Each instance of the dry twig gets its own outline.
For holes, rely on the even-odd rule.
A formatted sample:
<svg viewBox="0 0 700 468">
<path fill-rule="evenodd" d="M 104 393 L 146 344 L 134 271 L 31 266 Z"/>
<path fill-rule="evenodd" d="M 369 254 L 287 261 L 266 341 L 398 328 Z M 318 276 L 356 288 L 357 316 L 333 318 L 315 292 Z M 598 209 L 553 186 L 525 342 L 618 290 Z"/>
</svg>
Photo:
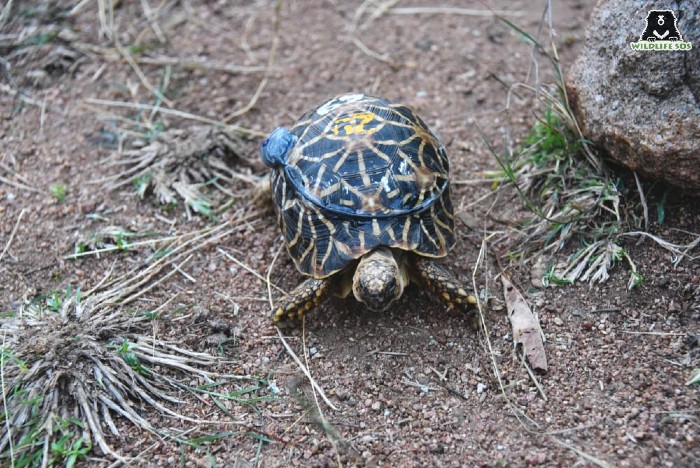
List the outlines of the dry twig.
<svg viewBox="0 0 700 468">
<path fill-rule="evenodd" d="M 5 245 L 5 246 L 0 254 L 0 262 L 8 250 L 16 234 L 18 228 L 20 224 L 22 218 L 26 212 L 26 209 L 23 208 L 18 216 L 17 220 Z"/>
<path fill-rule="evenodd" d="M 295 352 L 291 348 L 285 339 L 278 327 L 275 327 L 277 331 L 279 337 L 282 343 L 290 356 L 301 370 L 306 377 L 309 381 L 312 386 L 319 394 L 327 405 L 333 410 L 338 411 L 338 408 L 335 407 L 326 396 L 323 390 L 313 378 L 308 370 L 299 359 Z"/>
<path fill-rule="evenodd" d="M 633 171 L 637 188 L 643 208 L 644 230 L 647 231 L 649 230 L 649 212 L 648 207 L 641 182 L 636 172 L 637 171 Z"/>
<path fill-rule="evenodd" d="M 443 14 L 484 17 L 501 16 L 520 17 L 524 15 L 523 12 L 516 12 L 501 10 L 479 9 L 471 9 L 455 7 L 411 7 L 391 8 L 388 13 L 395 14 L 409 15 L 420 14 L 425 14 L 429 15 L 436 14 Z"/>
<path fill-rule="evenodd" d="M 156 110 L 162 114 L 166 114 L 185 119 L 196 121 L 217 127 L 221 127 L 225 130 L 239 133 L 243 135 L 263 137 L 268 135 L 266 133 L 234 125 L 225 125 L 223 122 L 194 114 L 174 109 L 161 108 L 158 106 L 154 106 L 146 104 L 125 102 L 108 100 L 88 98 L 83 101 L 86 104 L 90 104 L 102 106 L 124 108 L 129 108 L 139 110 L 147 110 L 151 111 Z"/>
</svg>

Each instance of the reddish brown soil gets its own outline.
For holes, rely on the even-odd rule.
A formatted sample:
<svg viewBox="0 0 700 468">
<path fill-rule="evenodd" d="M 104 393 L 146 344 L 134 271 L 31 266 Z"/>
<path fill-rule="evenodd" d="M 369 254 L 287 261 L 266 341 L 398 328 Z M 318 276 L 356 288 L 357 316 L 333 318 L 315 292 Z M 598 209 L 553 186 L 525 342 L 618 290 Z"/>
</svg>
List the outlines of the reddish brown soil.
<svg viewBox="0 0 700 468">
<path fill-rule="evenodd" d="M 160 322 L 158 333 L 189 348 L 216 352 L 208 340 L 222 322 L 236 340 L 225 352 L 237 363 L 220 371 L 268 380 L 271 385 L 258 393 L 272 399 L 247 406 L 229 403 L 230 417 L 208 401 L 191 399 L 182 412 L 205 420 L 242 420 L 267 438 L 222 423 L 199 428 L 211 433 L 235 433 L 196 448 L 159 439 L 121 423 L 124 439 L 111 441 L 120 452 L 144 464 L 227 465 L 378 465 L 391 466 L 536 465 L 567 466 L 600 463 L 623 466 L 700 466 L 700 388 L 684 385 L 699 357 L 687 335 L 700 335 L 700 265 L 684 260 L 674 269 L 669 254 L 650 241 L 638 244 L 632 238 L 626 247 L 646 281 L 632 293 L 626 290 L 628 271 L 617 267 L 608 283 L 536 290 L 529 285 L 529 266 L 510 268 L 539 317 L 547 342 L 549 373 L 539 377 L 545 401 L 514 354 L 495 265 L 487 260 L 477 280 L 492 296 L 486 334 L 474 332 L 467 318 L 451 314 L 418 288 L 410 288 L 391 312 L 369 313 L 352 300 L 332 300 L 309 315 L 305 325 L 284 329 L 290 346 L 302 357 L 304 336 L 311 372 L 338 410 L 319 402 L 331 430 L 321 428 L 309 383 L 284 349 L 271 322 L 265 285 L 211 247 L 199 251 L 183 268 L 197 283 L 177 274 L 132 306 L 149 311 L 179 292 L 171 307 L 186 306 L 184 320 Z M 22 2 L 5 29 L 10 36 L 55 23 L 75 33 L 5 55 L 15 86 L 36 103 L 23 103 L 5 87 L 0 95 L 1 176 L 14 183 L 0 182 L 0 247 L 4 247 L 22 210 L 26 210 L 10 248 L 0 264 L 2 310 L 15 310 L 24 301 L 70 284 L 90 289 L 114 263 L 116 275 L 127 271 L 150 255 L 148 248 L 64 261 L 87 235 L 109 224 L 167 234 L 189 232 L 233 217 L 232 209 L 213 221 L 197 216 L 188 221 L 181 209 L 165 212 L 151 200 L 141 201 L 130 186 L 111 193 L 94 181 L 114 173 L 108 165 L 125 125 L 113 115 L 140 118 L 135 111 L 84 104 L 87 98 L 153 104 L 155 99 L 107 39 L 101 37 L 96 2 L 89 2 L 76 17 L 57 19 L 60 8 L 47 12 L 45 2 Z M 372 21 L 373 6 L 355 22 L 360 2 L 285 1 L 280 9 L 279 44 L 269 81 L 254 106 L 237 123 L 262 134 L 279 125 L 290 125 L 297 116 L 328 98 L 344 92 L 365 92 L 407 102 L 442 136 L 451 159 L 455 207 L 482 221 L 490 208 L 497 219 L 524 215 L 515 196 L 489 196 L 490 184 L 458 182 L 482 178 L 484 170 L 497 168 L 483 137 L 501 150 L 516 143 L 534 122 L 527 91 L 519 90 L 506 111 L 507 85 L 526 80 L 531 68 L 530 47 L 512 30 L 492 18 L 457 14 L 383 14 Z M 164 56 L 265 68 L 274 35 L 272 2 L 213 2 L 196 0 L 169 3 L 157 20 L 169 42 L 161 45 L 143 14 L 142 2 L 124 0 L 114 11 L 114 24 L 121 45 L 145 44 L 142 57 Z M 166 94 L 173 108 L 217 120 L 248 104 L 264 74 L 188 69 L 181 64 L 171 66 Z M 221 242 L 219 246 L 265 276 L 279 246 L 279 232 L 270 214 Z M 583 44 L 584 29 L 593 1 L 569 0 L 554 4 L 555 40 L 565 69 Z M 653 224 L 652 232 L 678 242 L 693 239 L 679 231 L 700 231 L 698 202 L 669 198 L 664 225 Z M 458 225 L 458 244 L 445 264 L 465 278 L 470 278 L 483 234 Z M 500 2 L 491 5 L 518 15 L 510 18 L 527 31 L 536 34 L 543 9 L 528 2 Z M 302 279 L 283 252 L 272 271 L 272 280 L 287 291 Z M 166 66 L 142 64 L 143 71 L 153 85 L 162 82 Z M 161 116 L 165 128 L 184 128 L 193 123 L 171 116 Z M 66 199 L 59 203 L 47 188 L 52 184 L 66 184 Z M 75 51 L 78 62 L 52 55 L 59 46 Z M 245 156 L 256 159 L 260 137 L 246 143 Z M 150 415 L 158 425 L 188 429 L 188 425 Z M 551 81 L 551 72 L 540 55 L 542 81 Z M 370 56 L 352 41 L 357 38 L 383 60 Z M 493 371 L 495 362 L 505 388 L 502 392 Z M 203 314 L 190 313 L 195 305 L 207 312 Z"/>
</svg>

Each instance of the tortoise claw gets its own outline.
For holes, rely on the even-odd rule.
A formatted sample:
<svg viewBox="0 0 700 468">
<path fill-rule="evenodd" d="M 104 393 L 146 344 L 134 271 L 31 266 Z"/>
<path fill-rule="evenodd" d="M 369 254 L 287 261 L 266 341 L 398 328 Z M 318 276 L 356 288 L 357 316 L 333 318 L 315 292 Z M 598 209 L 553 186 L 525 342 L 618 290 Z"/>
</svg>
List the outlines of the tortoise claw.
<svg viewBox="0 0 700 468">
<path fill-rule="evenodd" d="M 277 323 L 286 320 L 300 319 L 304 314 L 320 304 L 327 294 L 330 282 L 326 279 L 321 279 L 309 278 L 298 286 L 285 298 L 277 303 L 273 312 L 273 322 Z"/>
<path fill-rule="evenodd" d="M 469 293 L 469 288 L 444 267 L 436 263 L 432 259 L 420 257 L 415 260 L 415 267 L 420 277 L 421 282 L 443 302 L 451 309 L 456 308 L 465 310 L 471 308 L 477 304 L 477 300 L 475 296 Z"/>
</svg>

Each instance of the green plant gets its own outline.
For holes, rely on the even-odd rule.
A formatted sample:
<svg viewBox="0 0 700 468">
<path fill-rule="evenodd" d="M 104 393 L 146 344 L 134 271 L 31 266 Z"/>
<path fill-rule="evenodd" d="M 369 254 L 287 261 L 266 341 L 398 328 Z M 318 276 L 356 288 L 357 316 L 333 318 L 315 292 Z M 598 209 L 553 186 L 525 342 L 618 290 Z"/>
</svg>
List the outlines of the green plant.
<svg viewBox="0 0 700 468">
<path fill-rule="evenodd" d="M 494 188 L 509 185 L 514 187 L 523 205 L 533 215 L 515 222 L 514 229 L 507 232 L 511 246 L 508 257 L 526 262 L 538 256 L 555 254 L 565 249 L 574 251 L 564 262 L 550 267 L 542 280 L 544 284 L 569 284 L 577 280 L 595 282 L 605 281 L 609 277 L 608 270 L 624 259 L 631 271 L 628 287 L 637 287 L 643 280 L 627 252 L 619 245 L 622 237 L 638 226 L 640 218 L 624 216 L 622 206 L 624 188 L 618 179 L 607 171 L 594 149 L 581 132 L 567 99 L 562 72 L 554 44 L 549 51 L 530 35 L 507 20 L 501 19 L 510 27 L 515 30 L 538 52 L 545 55 L 554 73 L 555 83 L 549 87 L 538 83 L 530 85 L 520 83 L 519 87 L 532 92 L 535 97 L 535 122 L 514 153 L 502 153 L 489 146 L 501 170 L 488 174 L 495 179 Z"/>
<path fill-rule="evenodd" d="M 124 341 L 120 346 L 110 345 L 109 348 L 115 349 L 118 355 L 135 371 L 140 374 L 145 375 L 149 375 L 150 371 L 143 365 L 138 357 L 132 350 L 134 348 L 135 344 Z"/>
<path fill-rule="evenodd" d="M 65 184 L 53 184 L 48 187 L 50 191 L 56 200 L 60 203 L 64 202 L 67 190 Z"/>
<path fill-rule="evenodd" d="M 132 180 L 137 193 L 142 200 L 145 196 L 147 191 L 150 186 L 151 182 L 151 175 L 149 171 L 139 176 L 134 177 Z"/>
<path fill-rule="evenodd" d="M 39 316 L 43 313 L 48 311 L 56 313 L 60 311 L 66 301 L 73 300 L 79 305 L 81 300 L 81 293 L 80 288 L 73 288 L 70 284 L 66 286 L 65 291 L 54 291 L 36 296 L 25 310 L 33 316 Z"/>
<path fill-rule="evenodd" d="M 52 463 L 64 462 L 66 467 L 73 467 L 76 462 L 86 457 L 92 448 L 91 444 L 77 435 L 85 430 L 85 426 L 81 421 L 74 418 L 69 418 L 65 420 L 57 419 L 56 424 L 62 435 L 59 439 L 51 443 L 50 448 L 52 455 Z M 76 426 L 77 432 L 71 431 L 71 426 Z"/>
</svg>

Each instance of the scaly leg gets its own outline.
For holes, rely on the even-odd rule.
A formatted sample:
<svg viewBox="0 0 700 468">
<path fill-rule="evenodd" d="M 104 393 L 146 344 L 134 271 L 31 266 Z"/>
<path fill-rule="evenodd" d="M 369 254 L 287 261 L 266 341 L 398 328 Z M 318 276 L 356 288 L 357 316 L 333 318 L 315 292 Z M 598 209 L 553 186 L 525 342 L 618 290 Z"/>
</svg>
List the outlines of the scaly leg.
<svg viewBox="0 0 700 468">
<path fill-rule="evenodd" d="M 329 279 L 321 279 L 309 278 L 298 286 L 285 298 L 277 303 L 274 310 L 273 322 L 277 323 L 283 320 L 301 318 L 304 313 L 319 305 L 328 293 L 331 282 Z"/>
<path fill-rule="evenodd" d="M 477 301 L 475 295 L 467 293 L 469 288 L 456 278 L 453 274 L 430 258 L 422 257 L 413 258 L 413 263 L 416 271 L 419 277 L 419 282 L 426 286 L 426 287 L 451 309 L 456 307 L 460 309 L 466 309 L 476 305 Z"/>
</svg>

